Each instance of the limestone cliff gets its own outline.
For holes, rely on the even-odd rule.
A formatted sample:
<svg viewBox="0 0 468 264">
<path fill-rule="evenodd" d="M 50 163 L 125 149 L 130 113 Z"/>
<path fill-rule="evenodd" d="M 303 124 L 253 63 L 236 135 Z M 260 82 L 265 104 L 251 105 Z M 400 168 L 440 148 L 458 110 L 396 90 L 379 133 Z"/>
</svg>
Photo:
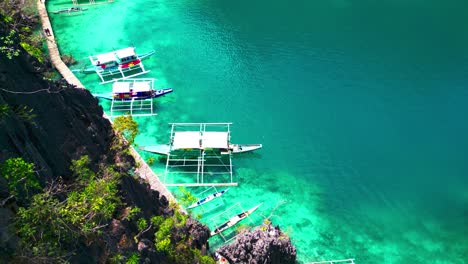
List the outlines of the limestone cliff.
<svg viewBox="0 0 468 264">
<path fill-rule="evenodd" d="M 222 247 L 215 252 L 222 256 L 230 263 L 234 263 L 239 264 L 243 263 L 250 264 L 260 263 L 265 264 L 291 264 L 296 263 L 296 249 L 292 244 L 289 237 L 285 233 L 281 231 L 279 227 L 275 227 L 269 224 L 265 224 L 252 231 L 249 231 L 239 234 L 233 243 Z"/>
</svg>

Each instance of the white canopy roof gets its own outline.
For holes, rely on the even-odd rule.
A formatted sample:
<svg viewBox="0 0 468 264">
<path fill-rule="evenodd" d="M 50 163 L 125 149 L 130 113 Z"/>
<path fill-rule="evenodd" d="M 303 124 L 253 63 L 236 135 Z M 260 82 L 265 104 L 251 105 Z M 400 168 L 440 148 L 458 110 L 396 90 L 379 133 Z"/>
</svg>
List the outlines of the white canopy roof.
<svg viewBox="0 0 468 264">
<path fill-rule="evenodd" d="M 132 89 L 136 92 L 144 92 L 151 91 L 151 89 L 150 82 L 134 82 L 133 85 Z"/>
<path fill-rule="evenodd" d="M 200 141 L 201 139 L 200 132 L 184 131 L 182 132 L 175 132 L 174 135 L 172 144 L 172 148 L 174 149 L 195 148 L 200 148 Z"/>
<path fill-rule="evenodd" d="M 186 131 L 181 132 L 175 132 L 174 134 L 172 146 L 173 149 L 182 149 L 191 148 L 198 149 L 203 148 L 203 149 L 207 148 L 224 149 L 228 148 L 229 140 L 229 132 L 204 132 L 201 136 L 200 132 Z"/>
<path fill-rule="evenodd" d="M 127 81 L 121 81 L 119 82 L 114 82 L 112 91 L 114 94 L 125 93 L 129 93 L 131 88 L 133 92 L 148 92 L 152 90 L 151 83 L 152 82 L 147 81 L 139 82 L 133 81 L 135 82 Z"/>
<path fill-rule="evenodd" d="M 115 61 L 117 60 L 114 53 L 112 52 L 108 52 L 110 53 L 107 53 L 96 55 L 96 58 L 98 62 L 102 64 L 105 63 Z"/>
<path fill-rule="evenodd" d="M 136 55 L 134 49 L 134 47 L 129 47 L 124 49 L 116 50 L 115 52 L 119 59 L 120 58 L 124 58 Z"/>
<path fill-rule="evenodd" d="M 123 93 L 129 93 L 130 89 L 130 82 L 114 82 L 113 85 L 113 92 L 114 94 Z"/>
<path fill-rule="evenodd" d="M 228 148 L 229 134 L 228 132 L 206 132 L 206 130 L 203 134 L 202 139 L 202 147 L 205 148 Z"/>
</svg>

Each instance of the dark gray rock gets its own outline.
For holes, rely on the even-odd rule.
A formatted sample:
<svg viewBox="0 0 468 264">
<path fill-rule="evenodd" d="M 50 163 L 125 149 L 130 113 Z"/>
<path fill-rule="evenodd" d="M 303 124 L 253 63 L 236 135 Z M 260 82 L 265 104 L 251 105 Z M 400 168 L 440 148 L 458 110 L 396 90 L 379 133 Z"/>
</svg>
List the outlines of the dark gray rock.
<svg viewBox="0 0 468 264">
<path fill-rule="evenodd" d="M 270 264 L 291 264 L 296 263 L 296 249 L 292 244 L 290 238 L 277 227 L 273 227 L 272 225 L 262 225 L 254 230 L 241 233 L 232 244 L 224 246 L 217 250 L 216 252 L 227 259 L 231 263 L 239 264 L 244 263 L 255 264 L 253 263 Z"/>
<path fill-rule="evenodd" d="M 207 226 L 206 226 L 195 220 L 191 218 L 188 218 L 186 224 L 190 237 L 190 246 L 193 247 L 200 249 L 203 249 L 203 246 L 206 245 L 208 240 L 210 236 L 210 231 Z"/>
</svg>

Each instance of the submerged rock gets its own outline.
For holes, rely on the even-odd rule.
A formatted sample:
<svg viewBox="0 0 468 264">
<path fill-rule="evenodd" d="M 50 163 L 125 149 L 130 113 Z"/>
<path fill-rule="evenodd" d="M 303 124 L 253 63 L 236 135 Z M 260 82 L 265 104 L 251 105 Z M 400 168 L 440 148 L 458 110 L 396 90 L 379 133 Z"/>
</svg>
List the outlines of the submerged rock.
<svg viewBox="0 0 468 264">
<path fill-rule="evenodd" d="M 265 224 L 252 231 L 241 233 L 232 244 L 224 246 L 217 250 L 216 253 L 227 259 L 231 263 L 247 263 L 251 264 L 255 263 L 270 264 L 281 264 L 296 263 L 296 249 L 292 244 L 290 238 L 285 233 L 281 231 L 279 227 L 275 227 L 269 224 Z"/>
</svg>

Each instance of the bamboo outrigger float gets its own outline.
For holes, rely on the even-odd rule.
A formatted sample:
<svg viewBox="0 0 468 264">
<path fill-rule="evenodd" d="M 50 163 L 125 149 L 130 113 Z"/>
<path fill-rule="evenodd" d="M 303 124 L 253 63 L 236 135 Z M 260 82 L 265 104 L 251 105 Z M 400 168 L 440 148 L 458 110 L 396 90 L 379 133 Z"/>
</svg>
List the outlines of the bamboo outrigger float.
<svg viewBox="0 0 468 264">
<path fill-rule="evenodd" d="M 164 175 L 164 183 L 168 186 L 184 186 L 188 187 L 207 186 L 237 186 L 237 182 L 233 182 L 233 175 L 232 154 L 261 148 L 262 144 L 252 145 L 236 145 L 230 144 L 230 125 L 233 123 L 171 123 L 170 144 L 139 147 L 143 150 L 168 156 L 167 157 L 166 168 Z M 175 178 L 177 175 L 186 177 L 180 182 L 169 181 L 168 178 Z M 196 175 L 196 178 L 187 179 L 187 175 Z M 245 146 L 240 148 L 234 146 Z"/>
</svg>

